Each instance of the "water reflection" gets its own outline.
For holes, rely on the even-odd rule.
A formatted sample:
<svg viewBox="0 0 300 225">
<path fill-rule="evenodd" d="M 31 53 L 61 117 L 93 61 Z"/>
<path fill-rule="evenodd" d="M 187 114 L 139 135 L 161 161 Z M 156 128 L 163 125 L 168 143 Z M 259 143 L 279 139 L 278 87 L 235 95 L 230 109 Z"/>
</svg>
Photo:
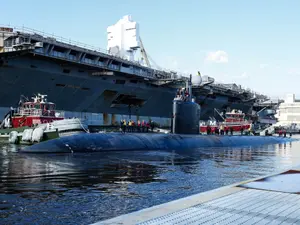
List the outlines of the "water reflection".
<svg viewBox="0 0 300 225">
<path fill-rule="evenodd" d="M 214 168 L 229 168 L 233 169 L 242 166 L 241 162 L 260 161 L 265 161 L 271 156 L 278 156 L 279 163 L 292 163 L 291 152 L 293 143 L 289 143 L 287 148 L 286 144 L 281 144 L 257 147 L 229 148 L 216 148 L 210 149 L 204 148 L 183 152 L 159 152 L 155 151 L 143 152 L 126 152 L 75 154 L 43 154 L 39 155 L 27 154 L 19 154 L 14 146 L 8 145 L 3 146 L 3 151 L 0 152 L 0 177 L 2 181 L 0 184 L 0 192 L 10 194 L 14 193 L 43 191 L 59 192 L 75 188 L 84 188 L 88 187 L 95 190 L 106 191 L 112 191 L 104 184 L 109 184 L 115 188 L 132 183 L 137 183 L 166 182 L 167 180 L 159 176 L 164 167 L 176 167 L 184 173 L 191 174 L 198 173 L 208 161 L 214 162 Z"/>
<path fill-rule="evenodd" d="M 57 155 L 22 155 L 18 154 L 13 157 L 8 157 L 3 153 L 0 159 L 0 163 L 2 164 L 0 176 L 2 181 L 0 185 L 0 192 L 8 193 L 10 194 L 28 191 L 32 192 L 41 190 L 46 191 L 61 191 L 79 187 L 82 188 L 88 187 L 94 189 L 108 192 L 108 188 L 101 184 L 122 184 L 135 183 L 162 182 L 165 180 L 157 178 L 157 168 L 153 165 L 140 162 L 136 162 L 129 160 L 118 160 L 116 152 L 107 156 L 99 154 Z"/>
<path fill-rule="evenodd" d="M 8 145 L 0 146 L 0 176 L 1 180 L 0 187 L 0 215 L 5 224 L 24 223 L 32 222 L 42 224 L 58 224 L 62 223 L 77 224 L 87 224 L 137 210 L 229 184 L 271 173 L 300 164 L 300 142 L 272 145 L 256 147 L 222 148 L 201 148 L 189 151 L 173 152 L 154 151 L 132 152 L 121 152 L 78 154 L 44 154 L 40 155 L 24 154 L 19 154 L 14 146 Z"/>
</svg>

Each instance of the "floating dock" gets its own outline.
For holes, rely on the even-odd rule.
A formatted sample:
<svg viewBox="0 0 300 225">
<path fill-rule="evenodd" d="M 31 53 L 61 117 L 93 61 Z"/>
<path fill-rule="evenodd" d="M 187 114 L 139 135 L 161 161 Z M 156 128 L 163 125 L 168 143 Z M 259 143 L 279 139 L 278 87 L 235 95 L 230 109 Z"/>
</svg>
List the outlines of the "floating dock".
<svg viewBox="0 0 300 225">
<path fill-rule="evenodd" d="M 107 220 L 98 222 L 93 225 L 129 224 L 149 225 L 156 224 L 210 224 L 248 224 L 300 224 L 300 167 L 294 169 L 260 178 L 239 183 L 194 195 L 139 211 Z"/>
</svg>

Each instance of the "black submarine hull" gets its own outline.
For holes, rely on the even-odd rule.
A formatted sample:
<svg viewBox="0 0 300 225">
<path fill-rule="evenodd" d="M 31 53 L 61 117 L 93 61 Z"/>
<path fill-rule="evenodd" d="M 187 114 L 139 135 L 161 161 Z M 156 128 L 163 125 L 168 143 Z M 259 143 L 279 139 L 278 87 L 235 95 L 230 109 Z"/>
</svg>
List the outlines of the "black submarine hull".
<svg viewBox="0 0 300 225">
<path fill-rule="evenodd" d="M 294 141 L 296 139 L 270 136 L 238 136 L 204 135 L 193 135 L 171 134 L 149 134 L 133 133 L 129 134 L 115 133 L 90 133 L 86 134 L 80 134 L 47 141 L 20 149 L 20 152 L 29 153 L 64 153 L 87 152 L 121 151 L 150 150 L 184 150 L 195 149 L 203 147 L 225 147 L 248 146 L 252 146 L 283 143 Z"/>
</svg>

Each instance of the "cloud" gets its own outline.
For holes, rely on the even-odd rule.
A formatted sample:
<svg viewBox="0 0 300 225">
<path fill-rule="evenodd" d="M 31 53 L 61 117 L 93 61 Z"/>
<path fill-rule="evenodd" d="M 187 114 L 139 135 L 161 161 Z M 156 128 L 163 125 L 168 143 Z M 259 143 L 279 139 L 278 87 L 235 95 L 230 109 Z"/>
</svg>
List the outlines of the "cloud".
<svg viewBox="0 0 300 225">
<path fill-rule="evenodd" d="M 282 67 L 278 65 L 275 65 L 274 68 L 276 69 L 280 69 Z"/>
<path fill-rule="evenodd" d="M 270 68 L 271 69 L 281 69 L 281 66 L 277 64 L 269 64 L 263 63 L 259 65 L 259 68 L 262 69 Z"/>
<path fill-rule="evenodd" d="M 248 78 L 249 77 L 247 73 L 245 72 L 243 72 L 240 76 L 240 78 Z"/>
<path fill-rule="evenodd" d="M 269 67 L 269 64 L 261 64 L 258 66 L 262 69 L 266 69 L 265 68 Z"/>
<path fill-rule="evenodd" d="M 225 51 L 219 50 L 214 52 L 209 52 L 206 57 L 205 61 L 208 61 L 218 63 L 228 63 L 228 55 Z"/>
<path fill-rule="evenodd" d="M 249 77 L 249 76 L 247 72 L 243 72 L 242 74 L 236 76 L 232 76 L 232 78 L 239 79 L 245 79 Z"/>
<path fill-rule="evenodd" d="M 288 69 L 288 74 L 291 75 L 300 75 L 300 68 L 292 68 Z"/>
</svg>

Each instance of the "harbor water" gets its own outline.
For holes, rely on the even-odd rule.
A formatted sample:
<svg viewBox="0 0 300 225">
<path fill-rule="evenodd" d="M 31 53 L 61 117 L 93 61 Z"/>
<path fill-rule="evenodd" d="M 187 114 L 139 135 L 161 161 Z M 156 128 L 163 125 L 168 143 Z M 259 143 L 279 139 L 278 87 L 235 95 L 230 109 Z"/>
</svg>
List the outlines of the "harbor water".
<svg viewBox="0 0 300 225">
<path fill-rule="evenodd" d="M 287 169 L 300 164 L 300 142 L 296 141 L 291 143 L 270 145 L 255 147 L 219 148 L 200 148 L 196 150 L 184 152 L 166 151 L 147 151 L 96 153 L 52 154 L 29 154 L 19 153 L 15 145 L 0 144 L 0 216 L 1 224 L 88 224 L 177 199 L 223 186 Z"/>
</svg>

